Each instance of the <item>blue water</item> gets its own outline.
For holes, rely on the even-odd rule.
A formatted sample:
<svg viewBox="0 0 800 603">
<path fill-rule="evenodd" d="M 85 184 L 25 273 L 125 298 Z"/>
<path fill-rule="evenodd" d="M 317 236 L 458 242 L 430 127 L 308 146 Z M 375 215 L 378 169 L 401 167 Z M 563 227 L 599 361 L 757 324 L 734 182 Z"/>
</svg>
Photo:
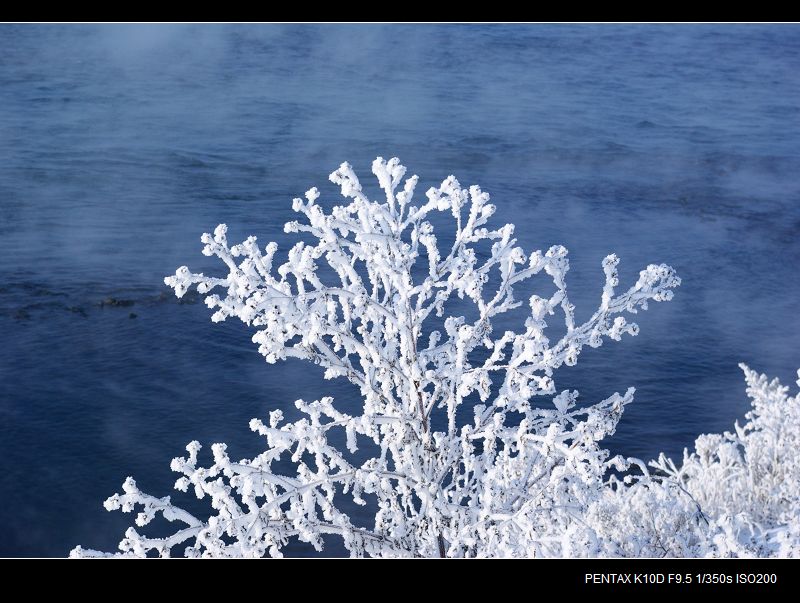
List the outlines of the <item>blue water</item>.
<svg viewBox="0 0 800 603">
<path fill-rule="evenodd" d="M 151 494 L 169 494 L 175 477 L 167 466 L 189 440 L 227 441 L 234 456 L 254 454 L 262 442 L 246 428 L 249 419 L 302 398 L 333 394 L 345 411 L 359 403 L 352 386 L 324 381 L 317 367 L 291 362 L 267 366 L 240 324 L 213 325 L 202 303 L 178 303 L 161 282 L 182 263 L 211 273 L 219 267 L 200 253 L 199 235 L 224 220 L 233 240 L 251 233 L 284 243 L 291 198 L 315 184 L 332 196 L 326 175 L 346 159 L 370 182 L 369 165 L 376 155 L 397 155 L 422 178 L 421 191 L 454 172 L 464 184 L 480 183 L 498 206 L 497 222 L 516 222 L 519 241 L 528 250 L 564 243 L 572 252 L 571 291 L 581 319 L 595 309 L 602 286 L 601 259 L 612 251 L 622 257 L 621 280 L 628 285 L 647 262 L 669 262 L 684 280 L 673 301 L 639 315 L 640 336 L 583 353 L 578 366 L 559 375 L 558 386 L 576 388 L 590 401 L 635 385 L 638 394 L 610 444 L 615 451 L 649 458 L 663 450 L 675 456 L 701 432 L 725 430 L 748 409 L 738 361 L 792 383 L 800 335 L 800 26 L 0 26 L 0 451 L 0 555 L 64 556 L 75 544 L 112 550 L 132 517 L 105 511 L 100 504 L 131 474 Z"/>
</svg>

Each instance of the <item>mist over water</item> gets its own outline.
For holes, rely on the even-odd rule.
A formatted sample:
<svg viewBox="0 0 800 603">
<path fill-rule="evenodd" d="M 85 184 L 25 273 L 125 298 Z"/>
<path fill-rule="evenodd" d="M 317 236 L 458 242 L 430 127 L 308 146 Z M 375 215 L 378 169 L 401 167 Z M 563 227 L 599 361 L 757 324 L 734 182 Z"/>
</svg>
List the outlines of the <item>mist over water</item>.
<svg viewBox="0 0 800 603">
<path fill-rule="evenodd" d="M 0 555 L 64 556 L 76 544 L 113 551 L 132 516 L 105 512 L 101 504 L 130 474 L 152 495 L 175 495 L 169 461 L 193 438 L 205 445 L 224 440 L 235 458 L 257 453 L 262 443 L 246 424 L 280 406 L 292 417 L 294 399 L 332 395 L 345 412 L 359 405 L 358 391 L 341 380 L 325 382 L 319 368 L 295 362 L 267 366 L 240 323 L 212 324 L 203 303 L 178 303 L 162 279 L 183 264 L 208 273 L 220 272 L 216 262 L 200 254 L 199 235 L 226 221 L 232 242 L 251 234 L 287 246 L 282 223 L 294 218 L 290 199 L 317 185 L 329 201 L 336 197 L 326 175 L 347 159 L 374 196 L 378 191 L 368 168 L 375 156 L 397 156 L 420 178 L 419 194 L 454 173 L 463 185 L 479 183 L 498 207 L 495 223 L 515 222 L 519 243 L 528 251 L 563 243 L 570 251 L 569 287 L 578 319 L 586 319 L 598 305 L 603 283 L 602 258 L 613 251 L 621 257 L 620 282 L 627 288 L 648 263 L 669 263 L 684 279 L 673 300 L 636 316 L 641 335 L 582 353 L 578 366 L 559 373 L 556 386 L 580 390 L 582 399 L 593 402 L 634 385 L 638 391 L 610 445 L 615 452 L 652 459 L 660 450 L 677 457 L 700 433 L 727 430 L 749 407 L 738 362 L 793 384 L 800 333 L 800 28 L 796 26 L 22 26 L 0 25 L 0 488 Z"/>
</svg>

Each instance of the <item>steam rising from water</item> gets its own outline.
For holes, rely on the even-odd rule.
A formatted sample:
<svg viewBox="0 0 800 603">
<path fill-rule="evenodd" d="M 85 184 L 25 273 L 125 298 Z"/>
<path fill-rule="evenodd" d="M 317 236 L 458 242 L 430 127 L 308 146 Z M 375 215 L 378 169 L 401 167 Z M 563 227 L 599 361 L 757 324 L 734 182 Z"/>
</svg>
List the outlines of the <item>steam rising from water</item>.
<svg viewBox="0 0 800 603">
<path fill-rule="evenodd" d="M 746 408 L 737 362 L 792 382 L 800 327 L 798 306 L 800 126 L 800 28 L 793 26 L 662 27 L 560 26 L 0 26 L 0 455 L 5 461 L 0 483 L 0 554 L 64 555 L 76 542 L 109 549 L 123 522 L 99 506 L 127 474 L 136 474 L 147 491 L 168 493 L 173 478 L 164 468 L 190 439 L 225 441 L 251 455 L 259 443 L 245 428 L 249 419 L 298 398 L 333 394 L 345 409 L 358 401 L 351 388 L 295 363 L 265 367 L 245 332 L 234 325 L 210 325 L 205 307 L 162 298 L 162 277 L 187 262 L 196 270 L 217 268 L 199 254 L 199 235 L 224 220 L 233 239 L 253 233 L 286 246 L 281 224 L 291 218 L 290 199 L 315 184 L 332 199 L 326 175 L 345 159 L 365 174 L 376 155 L 397 155 L 422 178 L 420 192 L 451 173 L 490 192 L 499 209 L 497 221 L 517 223 L 520 243 L 528 250 L 564 243 L 572 254 L 571 288 L 578 310 L 595 307 L 602 285 L 601 259 L 612 250 L 622 258 L 620 281 L 631 282 L 640 266 L 659 261 L 676 266 L 684 282 L 674 301 L 641 316 L 639 338 L 590 352 L 559 383 L 595 400 L 634 384 L 638 393 L 613 444 L 618 451 L 648 457 L 661 450 L 675 455 L 700 432 L 725 430 Z"/>
</svg>

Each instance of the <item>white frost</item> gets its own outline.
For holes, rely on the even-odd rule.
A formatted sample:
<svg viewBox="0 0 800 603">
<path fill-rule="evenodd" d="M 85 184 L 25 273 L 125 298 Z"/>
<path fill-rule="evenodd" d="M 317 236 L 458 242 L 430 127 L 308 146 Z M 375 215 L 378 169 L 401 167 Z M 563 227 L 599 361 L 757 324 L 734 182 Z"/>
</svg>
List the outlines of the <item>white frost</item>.
<svg viewBox="0 0 800 603">
<path fill-rule="evenodd" d="M 588 406 L 576 407 L 577 392 L 558 392 L 552 377 L 558 366 L 575 364 L 583 348 L 639 331 L 620 314 L 646 308 L 649 301 L 668 301 L 680 280 L 668 265 L 649 265 L 633 286 L 618 295 L 617 256 L 604 259 L 605 282 L 597 311 L 584 323 L 577 325 L 565 283 L 570 259 L 561 245 L 526 255 L 513 238 L 514 226 L 489 227 L 495 208 L 477 185 L 464 190 L 452 175 L 426 193 L 427 201 L 412 206 L 417 176 L 403 180 L 406 170 L 397 159 L 376 159 L 372 167 L 385 198 L 371 202 L 347 162 L 329 176 L 349 201 L 326 212 L 317 202 L 320 193 L 313 188 L 291 205 L 304 219 L 286 224 L 285 231 L 312 235 L 315 245 L 298 242 L 276 268 L 276 244 L 260 249 L 254 236 L 230 247 L 225 224 L 202 237 L 204 255 L 217 255 L 227 268 L 227 275 L 212 278 L 182 267 L 164 281 L 181 297 L 192 285 L 205 294 L 215 322 L 234 316 L 255 329 L 253 340 L 268 363 L 294 356 L 322 366 L 326 378 L 345 377 L 359 388 L 364 401 L 360 416 L 337 411 L 331 398 L 295 404 L 305 418 L 287 423 L 279 410 L 270 413 L 268 425 L 254 418 L 249 427 L 266 440 L 266 451 L 252 459 L 233 461 L 222 443 L 213 445 L 213 465 L 198 467 L 198 442 L 187 446 L 188 457 L 173 459 L 172 469 L 181 474 L 175 487 L 211 501 L 210 517 L 199 519 L 162 499 L 142 494 L 130 477 L 105 507 L 129 512 L 142 507 L 136 526 L 146 526 L 158 512 L 182 527 L 168 538 L 148 538 L 130 527 L 119 547 L 123 556 L 166 555 L 177 546 L 187 556 L 280 556 L 282 547 L 294 536 L 321 550 L 325 534 L 340 537 L 352 556 L 531 556 L 797 554 L 798 399 L 747 370 L 749 391 L 756 402 L 747 425 L 733 434 L 698 439 L 697 453 L 687 455 L 680 469 L 662 456 L 653 475 L 638 459 L 611 458 L 598 442 L 612 433 L 634 389 Z M 477 311 L 474 320 L 454 315 L 427 336 L 424 327 L 443 314 L 445 302 L 453 296 L 470 299 Z M 557 291 L 549 298 L 516 299 L 514 287 L 538 274 L 548 274 Z M 376 510 L 372 529 L 358 528 L 337 506 L 336 493 Z M 494 334 L 492 319 L 527 302 L 532 311 L 520 330 Z M 429 218 L 436 212 L 451 214 L 455 227 L 452 246 L 442 251 Z M 471 423 L 461 426 L 456 411 L 473 392 L 480 398 Z M 564 318 L 565 334 L 554 342 L 545 335 L 547 320 L 558 312 Z M 342 429 L 347 451 L 336 448 L 328 437 Z M 481 241 L 490 242 L 490 256 L 475 251 Z M 534 404 L 537 396 L 551 396 L 553 406 Z M 446 428 L 433 430 L 432 417 L 441 415 Z M 103 554 L 76 547 L 73 557 Z M 500 282 L 496 290 L 485 290 L 491 274 Z M 351 453 L 358 450 L 369 457 L 356 463 Z"/>
</svg>

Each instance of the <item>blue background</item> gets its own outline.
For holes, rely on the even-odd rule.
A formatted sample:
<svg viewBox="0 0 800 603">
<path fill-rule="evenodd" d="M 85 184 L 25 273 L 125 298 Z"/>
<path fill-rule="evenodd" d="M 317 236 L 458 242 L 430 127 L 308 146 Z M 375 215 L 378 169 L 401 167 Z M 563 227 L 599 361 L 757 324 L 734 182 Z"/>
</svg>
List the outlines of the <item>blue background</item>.
<svg viewBox="0 0 800 603">
<path fill-rule="evenodd" d="M 181 264 L 214 273 L 218 264 L 200 255 L 199 235 L 226 221 L 233 241 L 251 234 L 286 245 L 282 224 L 293 217 L 289 200 L 315 184 L 333 200 L 327 174 L 347 159 L 368 187 L 374 185 L 368 168 L 375 157 L 398 155 L 421 178 L 420 193 L 453 172 L 464 185 L 479 183 L 499 207 L 495 223 L 514 222 L 520 243 L 528 251 L 563 243 L 571 252 L 570 290 L 581 320 L 596 308 L 604 281 L 600 261 L 610 251 L 621 256 L 620 281 L 627 287 L 648 262 L 669 262 L 684 280 L 673 301 L 639 315 L 640 336 L 584 352 L 577 367 L 559 374 L 558 387 L 577 388 L 588 402 L 635 385 L 638 393 L 610 444 L 613 451 L 650 458 L 662 450 L 677 456 L 700 433 L 727 430 L 748 408 L 738 361 L 790 383 L 798 366 L 800 223 L 800 27 L 785 26 L 4 26 L 0 30 L 0 555 L 64 556 L 75 544 L 112 550 L 133 517 L 106 513 L 100 504 L 131 474 L 150 494 L 169 495 L 175 476 L 167 466 L 189 440 L 227 441 L 235 458 L 256 453 L 262 442 L 246 428 L 249 418 L 330 393 L 344 410 L 358 407 L 358 393 L 344 381 L 324 382 L 319 368 L 293 362 L 267 366 L 241 324 L 213 325 L 203 304 L 177 302 L 161 281 Z"/>
</svg>

